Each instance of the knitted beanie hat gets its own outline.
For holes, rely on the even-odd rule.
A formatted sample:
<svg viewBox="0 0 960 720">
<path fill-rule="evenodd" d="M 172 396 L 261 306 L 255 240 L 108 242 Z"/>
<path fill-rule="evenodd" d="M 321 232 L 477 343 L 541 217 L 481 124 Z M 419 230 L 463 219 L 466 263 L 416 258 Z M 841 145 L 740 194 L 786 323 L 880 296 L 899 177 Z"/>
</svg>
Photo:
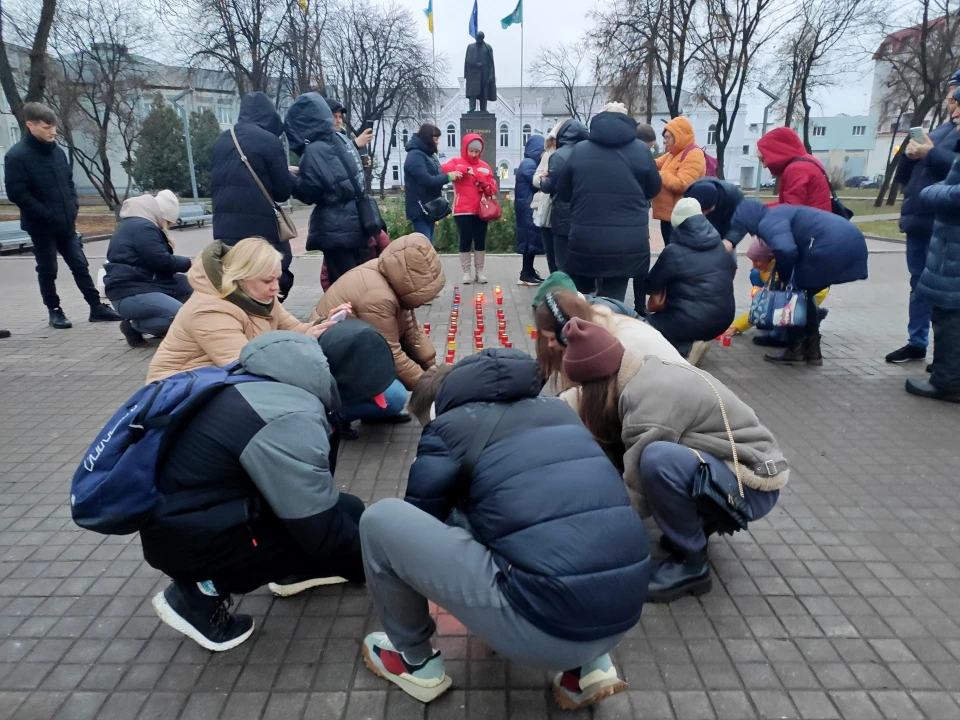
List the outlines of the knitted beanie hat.
<svg viewBox="0 0 960 720">
<path fill-rule="evenodd" d="M 602 107 L 601 112 L 611 112 L 623 114 L 628 114 L 627 107 L 623 103 L 619 102 L 610 102 Z"/>
<path fill-rule="evenodd" d="M 533 299 L 532 305 L 535 310 L 545 299 L 547 294 L 561 290 L 567 290 L 576 293 L 577 289 L 573 280 L 565 273 L 561 271 L 555 271 L 548 276 L 541 285 Z"/>
<path fill-rule="evenodd" d="M 710 209 L 715 208 L 719 199 L 719 194 L 714 183 L 707 180 L 694 182 L 684 193 L 684 197 L 697 199 L 702 209 Z"/>
<path fill-rule="evenodd" d="M 161 211 L 161 215 L 163 219 L 170 223 L 174 223 L 179 219 L 180 211 L 180 205 L 177 196 L 170 190 L 161 190 L 156 194 L 156 199 Z"/>
<path fill-rule="evenodd" d="M 470 150 L 483 151 L 483 145 L 482 141 L 478 139 L 474 139 L 469 142 L 466 149 Z"/>
<path fill-rule="evenodd" d="M 757 237 L 746 252 L 747 258 L 754 262 L 768 263 L 775 259 L 773 251 L 768 245 Z"/>
<path fill-rule="evenodd" d="M 581 383 L 612 376 L 618 372 L 625 352 L 624 346 L 604 328 L 579 318 L 573 318 L 564 326 L 564 335 L 568 345 L 563 358 L 563 372 L 572 381 Z"/>
<path fill-rule="evenodd" d="M 689 218 L 702 214 L 702 209 L 700 204 L 695 198 L 683 198 L 678 201 L 673 210 L 671 217 L 671 225 L 675 228 L 679 227 L 683 222 Z"/>
</svg>

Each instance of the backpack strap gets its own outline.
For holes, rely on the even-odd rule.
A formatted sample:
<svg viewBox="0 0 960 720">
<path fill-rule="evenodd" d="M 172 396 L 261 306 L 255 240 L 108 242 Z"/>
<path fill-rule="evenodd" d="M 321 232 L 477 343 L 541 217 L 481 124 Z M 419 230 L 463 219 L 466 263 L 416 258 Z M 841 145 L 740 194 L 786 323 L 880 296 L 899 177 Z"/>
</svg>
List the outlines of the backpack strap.
<svg viewBox="0 0 960 720">
<path fill-rule="evenodd" d="M 486 416 L 481 423 L 460 465 L 458 476 L 460 482 L 468 484 L 472 478 L 474 468 L 481 454 L 509 407 L 507 403 L 493 403 Z"/>
<path fill-rule="evenodd" d="M 681 154 L 681 161 L 683 161 L 691 150 L 696 149 L 701 150 L 702 153 L 703 151 L 706 158 L 706 153 L 699 146 L 695 144 L 690 144 L 685 148 Z"/>
</svg>

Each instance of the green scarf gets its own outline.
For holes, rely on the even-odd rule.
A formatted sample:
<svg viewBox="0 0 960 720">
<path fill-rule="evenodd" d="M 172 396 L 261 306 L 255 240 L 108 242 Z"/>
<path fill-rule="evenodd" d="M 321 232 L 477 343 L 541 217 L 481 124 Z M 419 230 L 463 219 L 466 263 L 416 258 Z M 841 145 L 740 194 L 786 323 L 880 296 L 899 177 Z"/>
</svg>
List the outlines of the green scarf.
<svg viewBox="0 0 960 720">
<path fill-rule="evenodd" d="M 201 256 L 205 273 L 213 286 L 218 293 L 222 291 L 223 269 L 223 259 L 231 248 L 220 241 L 215 241 L 204 249 Z M 238 286 L 234 291 L 224 298 L 235 305 L 248 314 L 263 317 L 269 317 L 274 306 L 275 300 L 265 303 L 259 302 L 247 294 Z"/>
</svg>

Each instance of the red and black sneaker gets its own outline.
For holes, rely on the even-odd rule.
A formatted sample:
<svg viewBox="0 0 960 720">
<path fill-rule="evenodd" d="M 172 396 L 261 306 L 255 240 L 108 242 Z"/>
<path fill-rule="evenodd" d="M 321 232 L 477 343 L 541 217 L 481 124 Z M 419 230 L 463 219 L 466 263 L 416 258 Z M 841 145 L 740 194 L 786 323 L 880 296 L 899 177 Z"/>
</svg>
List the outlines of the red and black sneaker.
<svg viewBox="0 0 960 720">
<path fill-rule="evenodd" d="M 575 710 L 595 703 L 605 698 L 626 690 L 628 686 L 626 682 L 620 680 L 608 654 L 604 654 L 595 660 L 578 668 L 561 673 L 556 676 L 553 683 L 554 696 L 560 709 Z"/>
</svg>

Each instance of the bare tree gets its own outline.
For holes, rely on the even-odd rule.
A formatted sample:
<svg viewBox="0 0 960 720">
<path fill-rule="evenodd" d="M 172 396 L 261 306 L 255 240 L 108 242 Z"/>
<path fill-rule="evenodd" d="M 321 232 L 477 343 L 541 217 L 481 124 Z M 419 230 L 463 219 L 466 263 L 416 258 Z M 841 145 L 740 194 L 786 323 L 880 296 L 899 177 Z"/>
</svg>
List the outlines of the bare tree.
<svg viewBox="0 0 960 720">
<path fill-rule="evenodd" d="M 129 175 L 122 190 L 115 185 L 114 159 L 118 151 L 124 158 L 120 166 L 130 168 L 140 129 L 137 106 L 146 82 L 145 60 L 137 54 L 152 48 L 153 30 L 151 23 L 130 10 L 121 0 L 70 0 L 58 10 L 52 38 L 55 57 L 46 99 L 58 112 L 61 135 L 71 154 L 110 209 L 116 213 L 129 192 L 131 183 Z"/>
<path fill-rule="evenodd" d="M 330 8 L 329 0 L 311 0 L 304 6 L 297 2 L 288 4 L 284 54 L 286 62 L 289 67 L 291 95 L 295 97 L 304 93 L 314 91 L 322 92 L 325 87 L 321 50 L 321 38 L 324 32 Z"/>
<path fill-rule="evenodd" d="M 912 20 L 920 19 L 913 26 L 889 32 L 874 55 L 878 71 L 886 75 L 887 96 L 881 107 L 881 120 L 892 114 L 890 109 L 907 108 L 901 115 L 909 118 L 909 126 L 920 126 L 944 99 L 944 82 L 957 68 L 957 49 L 960 44 L 960 0 L 920 0 L 919 10 L 912 13 Z M 875 203 L 878 207 L 889 190 L 888 205 L 895 201 L 898 189 L 892 178 L 901 157 L 904 143 L 900 151 L 888 166 Z M 896 18 L 886 26 L 889 31 L 895 24 L 901 27 L 906 23 Z"/>
<path fill-rule="evenodd" d="M 566 110 L 569 115 L 583 122 L 588 123 L 602 90 L 600 83 L 600 56 L 593 49 L 588 40 L 584 38 L 574 43 L 560 43 L 554 47 L 541 47 L 530 71 L 541 80 L 538 84 L 562 88 Z"/>
<path fill-rule="evenodd" d="M 717 113 L 716 136 L 718 175 L 723 179 L 725 151 L 740 111 L 745 86 L 755 69 L 754 62 L 762 48 L 776 36 L 788 21 L 789 5 L 772 0 L 706 0 L 708 19 L 703 53 L 699 57 L 698 88 L 700 98 Z"/>
<path fill-rule="evenodd" d="M 0 83 L 10 108 L 23 132 L 24 128 L 22 109 L 25 103 L 43 100 L 46 88 L 47 72 L 47 44 L 55 16 L 56 0 L 42 0 L 39 14 L 34 21 L 30 8 L 15 7 L 11 13 L 10 2 L 0 3 Z M 27 44 L 28 67 L 24 76 L 17 77 L 9 59 L 7 44 L 15 44 L 19 42 Z"/>
<path fill-rule="evenodd" d="M 392 116 L 393 132 L 402 117 L 421 117 L 429 112 L 431 100 L 437 90 L 437 78 L 445 74 L 445 63 L 439 58 L 435 76 L 431 57 L 418 34 L 417 22 L 409 10 L 394 4 L 384 6 L 369 4 L 360 0 L 345 0 L 332 12 L 321 40 L 323 61 L 328 80 L 349 112 L 346 122 L 349 130 L 357 135 L 365 121 L 379 122 L 381 133 L 385 128 L 384 119 Z M 372 168 L 368 168 L 366 180 L 369 189 L 372 179 Z M 384 167 L 389 159 L 390 146 L 388 142 Z"/>
</svg>

